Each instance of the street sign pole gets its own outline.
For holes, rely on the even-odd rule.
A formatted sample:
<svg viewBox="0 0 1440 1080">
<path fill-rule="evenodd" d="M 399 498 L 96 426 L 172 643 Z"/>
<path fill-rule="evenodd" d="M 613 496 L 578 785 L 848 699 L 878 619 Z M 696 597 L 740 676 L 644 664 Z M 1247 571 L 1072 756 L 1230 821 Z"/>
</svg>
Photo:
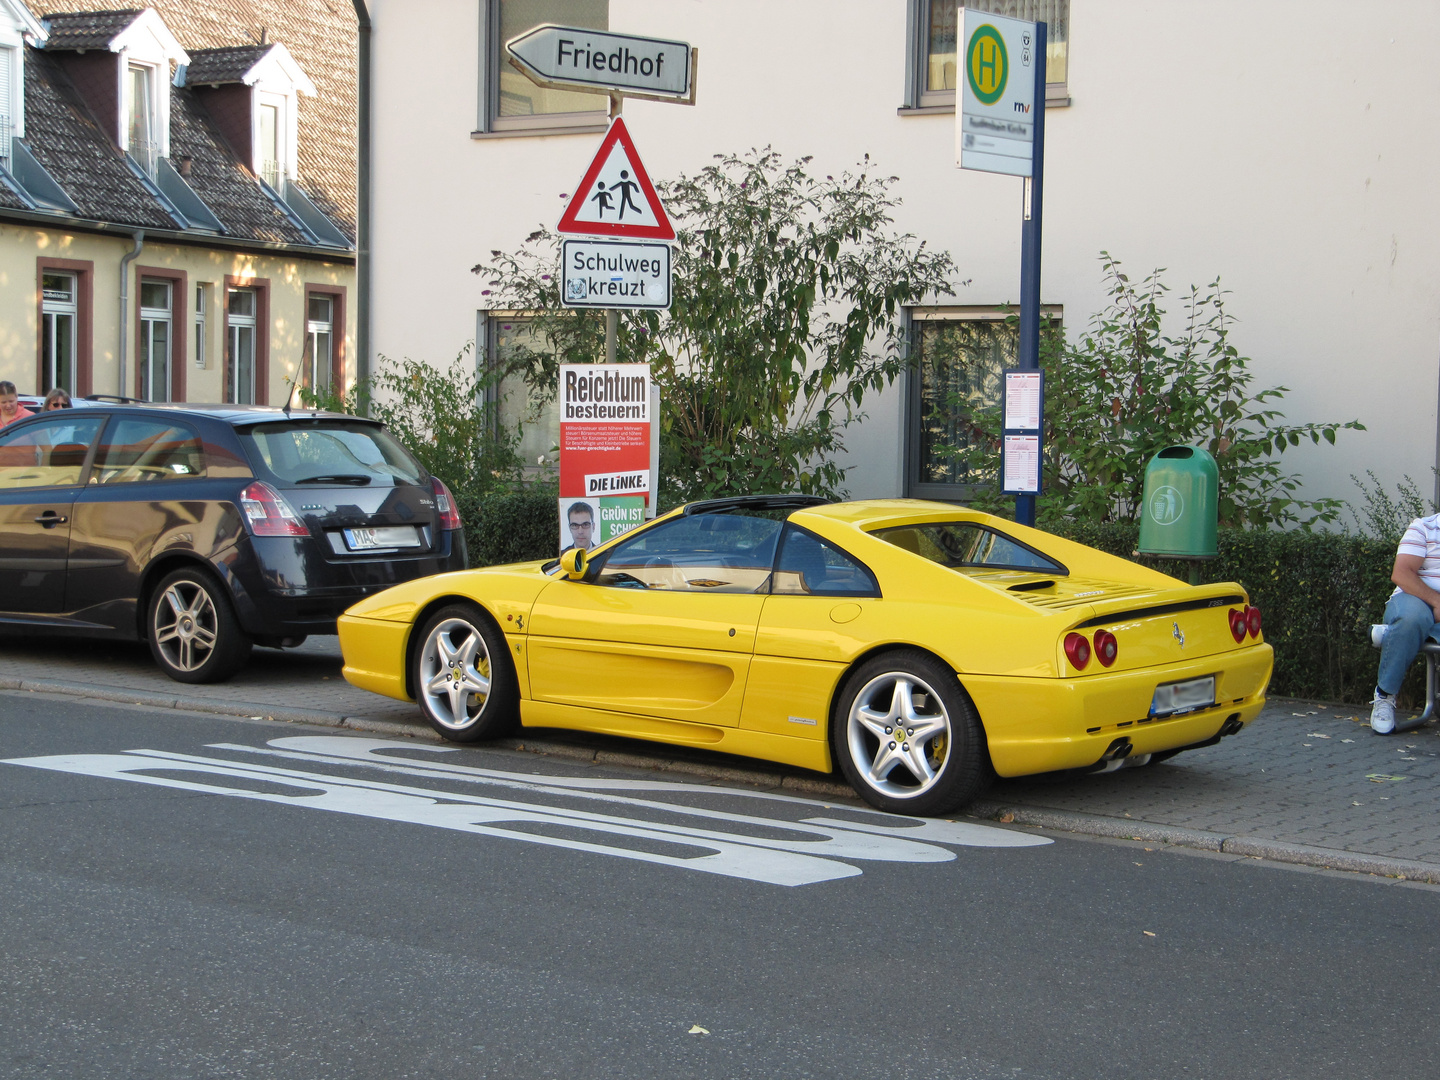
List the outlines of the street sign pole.
<svg viewBox="0 0 1440 1080">
<path fill-rule="evenodd" d="M 1031 175 L 1024 179 L 1021 268 L 1021 303 L 1018 350 L 1018 365 L 1021 370 L 1039 370 L 1039 347 L 1041 260 L 1045 115 L 1045 92 L 1048 25 L 1039 21 L 1035 26 L 1035 45 L 1032 162 Z M 1036 521 L 1036 495 L 1018 493 L 1015 497 L 1015 518 L 1018 523 L 1034 528 Z M 1044 447 L 1043 418 L 1040 446 Z M 1039 466 L 1043 477 L 1043 457 Z"/>
<path fill-rule="evenodd" d="M 606 312 L 605 351 L 605 363 L 610 364 L 616 363 L 618 327 L 618 309 L 610 308 Z M 623 96 L 612 92 L 609 96 L 610 106 L 609 111 L 609 119 L 613 120 L 622 114 L 623 102 Z"/>
</svg>

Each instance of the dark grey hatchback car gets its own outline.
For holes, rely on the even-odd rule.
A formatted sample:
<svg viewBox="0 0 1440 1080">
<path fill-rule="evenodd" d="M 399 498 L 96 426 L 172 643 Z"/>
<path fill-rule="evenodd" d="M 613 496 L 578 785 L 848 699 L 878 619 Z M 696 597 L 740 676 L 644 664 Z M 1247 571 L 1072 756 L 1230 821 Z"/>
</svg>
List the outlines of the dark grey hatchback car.
<svg viewBox="0 0 1440 1080">
<path fill-rule="evenodd" d="M 467 566 L 461 521 L 449 491 L 375 421 L 331 413 L 229 405 L 156 405 L 95 402 L 91 408 L 46 412 L 0 429 L 0 634 L 56 634 L 146 640 L 160 668 L 180 682 L 222 681 L 244 664 L 253 645 L 293 646 L 310 634 L 335 634 L 337 616 L 360 598 L 400 582 Z"/>
</svg>

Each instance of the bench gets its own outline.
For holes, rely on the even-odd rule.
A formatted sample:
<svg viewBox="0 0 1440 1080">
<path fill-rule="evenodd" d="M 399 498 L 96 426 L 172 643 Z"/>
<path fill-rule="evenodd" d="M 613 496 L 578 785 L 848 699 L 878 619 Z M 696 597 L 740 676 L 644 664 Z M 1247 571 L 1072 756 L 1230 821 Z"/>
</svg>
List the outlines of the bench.
<svg viewBox="0 0 1440 1080">
<path fill-rule="evenodd" d="M 1394 733 L 1399 733 L 1417 728 L 1427 723 L 1437 715 L 1437 693 L 1440 693 L 1440 673 L 1437 673 L 1437 664 L 1440 664 L 1440 643 L 1428 638 L 1421 645 L 1419 656 L 1424 659 L 1426 666 L 1426 703 L 1422 714 L 1412 719 L 1403 720 L 1397 716 Z M 1374 624 L 1371 628 L 1371 642 L 1377 649 L 1381 647 L 1387 628 L 1386 624 Z"/>
</svg>

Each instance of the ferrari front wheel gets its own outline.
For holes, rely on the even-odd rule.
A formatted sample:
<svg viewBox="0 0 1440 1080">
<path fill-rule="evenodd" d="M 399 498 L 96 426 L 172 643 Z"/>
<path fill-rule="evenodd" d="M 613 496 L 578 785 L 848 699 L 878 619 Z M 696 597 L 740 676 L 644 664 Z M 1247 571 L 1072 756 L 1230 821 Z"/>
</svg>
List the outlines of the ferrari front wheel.
<svg viewBox="0 0 1440 1080">
<path fill-rule="evenodd" d="M 469 742 L 497 738 L 511 732 L 518 724 L 519 694 L 515 671 L 504 636 L 478 609 L 468 604 L 453 604 L 438 610 L 424 623 L 412 661 L 412 685 L 423 716 L 436 731 L 450 741 Z"/>
<path fill-rule="evenodd" d="M 925 816 L 945 814 L 978 797 L 988 773 L 983 732 L 978 717 L 953 672 L 925 653 L 909 650 L 876 656 L 853 671 L 837 701 L 832 721 L 832 745 L 846 779 L 867 802 L 881 810 Z"/>
</svg>

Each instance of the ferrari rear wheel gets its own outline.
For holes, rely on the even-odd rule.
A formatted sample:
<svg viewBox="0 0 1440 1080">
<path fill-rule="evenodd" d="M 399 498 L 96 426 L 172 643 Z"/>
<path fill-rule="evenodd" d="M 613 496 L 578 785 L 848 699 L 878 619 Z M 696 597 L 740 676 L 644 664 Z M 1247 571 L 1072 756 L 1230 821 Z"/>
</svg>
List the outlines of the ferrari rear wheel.
<svg viewBox="0 0 1440 1080">
<path fill-rule="evenodd" d="M 983 732 L 978 717 L 953 672 L 927 654 L 909 650 L 884 654 L 867 661 L 854 671 L 838 698 L 832 721 L 832 744 L 844 776 L 869 804 L 886 811 L 923 815 L 942 815 L 978 797 L 988 773 Z"/>
<path fill-rule="evenodd" d="M 477 607 L 467 604 L 452 604 L 436 612 L 424 623 L 412 663 L 412 683 L 416 699 L 427 722 L 447 740 L 469 742 L 497 738 L 512 732 L 519 722 L 519 694 L 515 671 L 504 636 Z"/>
</svg>

